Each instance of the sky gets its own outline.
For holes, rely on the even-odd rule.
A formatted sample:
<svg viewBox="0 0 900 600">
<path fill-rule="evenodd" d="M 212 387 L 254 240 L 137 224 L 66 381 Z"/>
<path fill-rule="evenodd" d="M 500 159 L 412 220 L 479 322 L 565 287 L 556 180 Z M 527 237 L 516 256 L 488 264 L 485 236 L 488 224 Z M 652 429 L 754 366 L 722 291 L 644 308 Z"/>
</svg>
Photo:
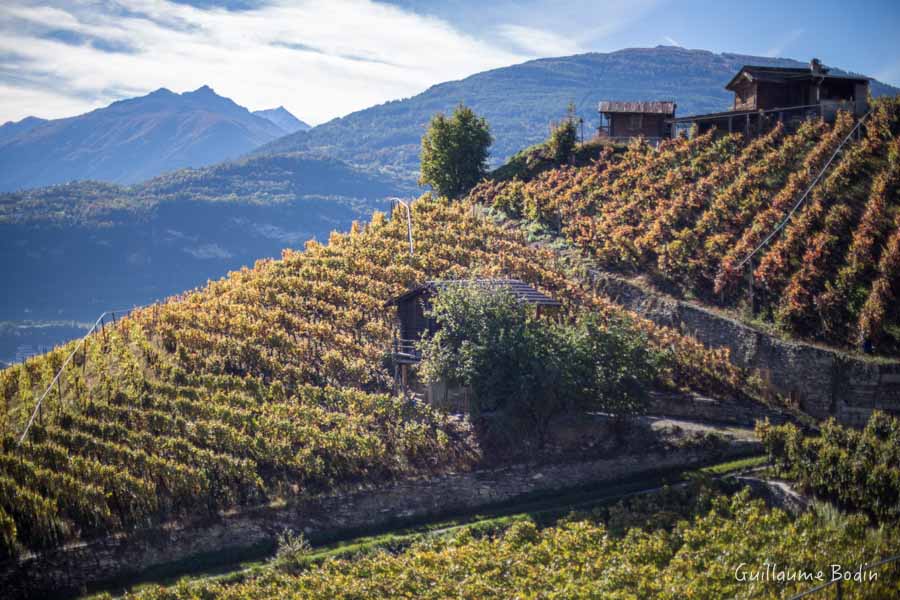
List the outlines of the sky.
<svg viewBox="0 0 900 600">
<path fill-rule="evenodd" d="M 2 0 L 0 7 L 0 123 L 32 115 L 50 119 L 71 116 L 164 87 L 179 93 L 206 85 L 252 110 L 282 106 L 313 125 L 386 101 L 412 96 L 435 84 L 536 58 L 661 45 L 807 60 L 814 56 L 829 64 L 900 86 L 900 0 L 779 0 L 702 2 L 691 0 L 419 0 L 227 0 L 74 0 L 62 1 Z"/>
</svg>

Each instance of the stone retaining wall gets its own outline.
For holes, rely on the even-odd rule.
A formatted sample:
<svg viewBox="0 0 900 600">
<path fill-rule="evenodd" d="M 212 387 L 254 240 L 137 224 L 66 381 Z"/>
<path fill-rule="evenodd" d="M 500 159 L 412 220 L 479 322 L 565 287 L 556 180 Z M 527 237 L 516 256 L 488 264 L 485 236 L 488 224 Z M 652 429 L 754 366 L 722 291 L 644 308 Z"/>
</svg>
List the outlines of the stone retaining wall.
<svg viewBox="0 0 900 600">
<path fill-rule="evenodd" d="M 549 465 L 519 464 L 504 468 L 401 481 L 387 486 L 320 497 L 282 507 L 263 507 L 186 524 L 165 526 L 137 532 L 126 537 L 114 536 L 49 552 L 19 561 L 0 565 L 0 588 L 5 599 L 58 597 L 76 593 L 87 585 L 142 572 L 149 568 L 207 553 L 240 549 L 271 542 L 286 529 L 305 532 L 309 536 L 338 533 L 395 524 L 399 522 L 467 512 L 534 494 L 546 494 L 669 469 L 691 467 L 760 451 L 757 442 L 731 440 L 716 448 L 686 448 L 654 453 Z"/>
<path fill-rule="evenodd" d="M 766 419 L 775 424 L 781 424 L 792 419 L 793 415 L 763 406 L 727 398 L 711 398 L 694 393 L 660 392 L 652 392 L 647 412 L 652 415 L 660 415 L 691 420 L 736 424 L 752 427 L 757 420 Z"/>
<path fill-rule="evenodd" d="M 597 290 L 622 305 L 660 324 L 673 327 L 693 336 L 708 347 L 729 347 L 733 363 L 740 366 L 759 370 L 764 380 L 778 393 L 796 400 L 804 411 L 818 418 L 834 416 L 844 424 L 862 426 L 875 408 L 900 414 L 900 361 L 867 361 L 850 355 L 804 343 L 782 340 L 692 303 L 679 300 L 658 292 L 653 292 L 615 275 L 592 270 L 592 281 Z"/>
</svg>

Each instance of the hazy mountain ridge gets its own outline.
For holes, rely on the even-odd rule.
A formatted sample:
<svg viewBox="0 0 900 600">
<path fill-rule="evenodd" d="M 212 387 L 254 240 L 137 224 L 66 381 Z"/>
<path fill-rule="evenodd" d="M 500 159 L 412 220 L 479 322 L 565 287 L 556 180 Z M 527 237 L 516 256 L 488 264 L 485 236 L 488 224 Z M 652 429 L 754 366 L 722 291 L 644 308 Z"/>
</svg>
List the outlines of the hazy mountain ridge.
<svg viewBox="0 0 900 600">
<path fill-rule="evenodd" d="M 0 192 L 89 179 L 121 183 L 133 183 L 179 168 L 204 166 L 239 156 L 284 134 L 284 130 L 267 119 L 250 113 L 247 109 L 203 86 L 195 91 L 176 94 L 163 88 L 144 96 L 115 102 L 106 107 L 78 116 L 44 122 L 13 135 L 0 144 Z"/>
<path fill-rule="evenodd" d="M 439 111 L 448 111 L 461 101 L 488 119 L 495 139 L 491 162 L 496 167 L 518 150 L 546 139 L 551 121 L 562 118 L 569 102 L 574 102 L 584 121 L 584 136 L 593 135 L 598 119 L 596 108 L 598 100 L 673 99 L 678 103 L 677 115 L 684 115 L 728 109 L 733 95 L 723 87 L 743 64 L 804 66 L 808 63 L 787 59 L 762 57 L 660 46 L 655 48 L 636 48 L 607 53 L 592 53 L 563 57 L 541 59 L 479 73 L 461 80 L 438 84 L 415 96 L 371 107 L 271 142 L 254 152 L 260 154 L 302 150 L 319 151 L 367 169 L 383 171 L 412 181 L 418 169 L 419 142 L 431 115 Z M 873 95 L 894 94 L 900 90 L 873 80 L 871 88 Z"/>
<path fill-rule="evenodd" d="M 19 136 L 23 135 L 35 128 L 49 121 L 48 120 L 32 116 L 29 116 L 15 122 L 9 121 L 0 126 L 0 145 Z"/>
<path fill-rule="evenodd" d="M 374 208 L 385 207 L 385 196 L 408 194 L 411 190 L 388 179 L 354 169 L 337 160 L 294 154 L 271 157 L 254 157 L 204 168 L 175 171 L 134 186 L 84 181 L 0 195 L 0 258 L 4 277 L 16 291 L 0 301 L 0 320 L 76 318 L 88 320 L 110 306 L 140 304 L 187 289 L 263 258 L 279 256 L 284 247 L 300 248 L 310 238 L 326 240 L 331 231 L 347 229 L 354 219 L 367 219 Z"/>
<path fill-rule="evenodd" d="M 304 131 L 308 130 L 312 127 L 305 122 L 299 119 L 282 106 L 276 107 L 278 108 L 253 111 L 253 114 L 266 119 L 276 125 L 288 134 L 298 131 Z"/>
<path fill-rule="evenodd" d="M 193 201 L 266 205 L 308 198 L 351 198 L 364 202 L 374 202 L 394 194 L 410 193 L 412 188 L 386 177 L 364 172 L 335 159 L 318 157 L 302 153 L 291 153 L 282 155 L 251 157 L 196 169 L 180 169 L 131 186 L 95 181 L 79 181 L 17 192 L 0 193 L 0 224 L 105 226 L 113 222 L 136 219 L 162 202 L 184 202 Z"/>
</svg>

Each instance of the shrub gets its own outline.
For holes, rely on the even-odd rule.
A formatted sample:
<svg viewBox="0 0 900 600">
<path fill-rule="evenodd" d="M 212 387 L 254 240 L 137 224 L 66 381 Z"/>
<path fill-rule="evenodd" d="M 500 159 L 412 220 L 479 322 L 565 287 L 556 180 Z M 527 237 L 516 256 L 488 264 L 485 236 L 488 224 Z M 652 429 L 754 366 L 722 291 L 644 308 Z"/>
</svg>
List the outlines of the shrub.
<svg viewBox="0 0 900 600">
<path fill-rule="evenodd" d="M 439 326 L 438 332 L 420 343 L 423 357 L 419 372 L 427 382 L 444 381 L 451 385 L 470 387 L 476 398 L 471 409 L 474 415 L 487 411 L 498 411 L 542 441 L 550 420 L 561 413 L 591 409 L 627 414 L 639 411 L 645 400 L 647 391 L 660 370 L 664 354 L 651 349 L 645 336 L 626 320 L 612 318 L 602 323 L 595 315 L 583 316 L 570 324 L 539 319 L 533 310 L 507 292 L 496 290 L 486 291 L 473 284 L 444 289 L 436 298 L 430 314 Z"/>
</svg>

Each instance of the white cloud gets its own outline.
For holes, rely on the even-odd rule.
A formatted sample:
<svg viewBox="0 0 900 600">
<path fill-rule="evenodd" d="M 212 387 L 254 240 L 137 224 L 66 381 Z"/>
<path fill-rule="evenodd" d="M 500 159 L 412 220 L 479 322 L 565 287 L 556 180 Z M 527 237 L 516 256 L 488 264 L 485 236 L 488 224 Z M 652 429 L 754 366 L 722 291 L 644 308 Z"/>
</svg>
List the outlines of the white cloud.
<svg viewBox="0 0 900 600">
<path fill-rule="evenodd" d="M 521 27 L 510 32 L 520 43 L 520 50 L 510 49 L 466 35 L 445 22 L 367 0 L 332 0 L 328 2 L 276 0 L 253 10 L 201 9 L 164 0 L 121 0 L 117 3 L 76 0 L 51 6 L 33 4 L 26 0 L 13 0 L 0 7 L 0 122 L 33 114 L 47 118 L 66 116 L 104 105 L 119 98 L 148 92 L 163 86 L 179 92 L 208 84 L 218 92 L 254 109 L 283 105 L 302 119 L 316 123 L 388 100 L 412 95 L 436 83 L 524 60 L 544 52 L 561 54 L 556 45 L 565 41 L 537 30 Z"/>
<path fill-rule="evenodd" d="M 666 35 L 667 36 L 663 36 L 663 41 L 672 46 L 682 47 L 682 44 L 677 41 L 673 37 Z"/>
<path fill-rule="evenodd" d="M 548 31 L 520 25 L 507 24 L 499 26 L 497 30 L 500 35 L 512 43 L 519 49 L 528 53 L 540 56 L 557 56 L 577 54 L 585 51 L 577 42 L 570 37 L 561 35 Z"/>
<path fill-rule="evenodd" d="M 804 34 L 805 30 L 802 28 L 796 28 L 781 37 L 780 39 L 776 40 L 775 44 L 765 52 L 765 56 L 770 57 L 779 57 L 783 55 L 784 51 Z"/>
</svg>

